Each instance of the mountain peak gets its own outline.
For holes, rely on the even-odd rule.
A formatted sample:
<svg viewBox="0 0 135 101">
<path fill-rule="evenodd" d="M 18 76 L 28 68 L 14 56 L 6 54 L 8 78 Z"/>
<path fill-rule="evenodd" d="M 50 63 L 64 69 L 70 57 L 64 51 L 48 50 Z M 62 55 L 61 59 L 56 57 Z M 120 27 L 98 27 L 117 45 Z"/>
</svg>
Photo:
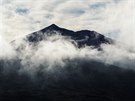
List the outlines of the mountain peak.
<svg viewBox="0 0 135 101">
<path fill-rule="evenodd" d="M 52 24 L 49 26 L 53 26 L 58 27 L 56 24 Z"/>
<path fill-rule="evenodd" d="M 108 44 L 112 44 L 113 42 L 113 40 L 109 38 L 108 38 L 101 34 L 94 31 L 86 30 L 74 31 L 59 27 L 55 24 L 51 24 L 51 25 L 43 29 L 36 32 L 32 33 L 27 36 L 29 42 L 33 42 L 33 43 L 42 41 L 43 39 L 44 41 L 44 35 L 49 33 L 49 35 L 52 34 L 50 35 L 56 34 L 56 32 L 60 33 L 63 36 L 67 36 L 69 37 L 76 42 L 77 42 L 78 46 L 81 47 L 85 46 L 85 45 L 98 47 L 103 43 Z M 40 32 L 44 34 L 40 34 L 37 32 Z"/>
<path fill-rule="evenodd" d="M 46 28 L 53 29 L 58 29 L 59 27 L 55 24 L 52 24 Z"/>
</svg>

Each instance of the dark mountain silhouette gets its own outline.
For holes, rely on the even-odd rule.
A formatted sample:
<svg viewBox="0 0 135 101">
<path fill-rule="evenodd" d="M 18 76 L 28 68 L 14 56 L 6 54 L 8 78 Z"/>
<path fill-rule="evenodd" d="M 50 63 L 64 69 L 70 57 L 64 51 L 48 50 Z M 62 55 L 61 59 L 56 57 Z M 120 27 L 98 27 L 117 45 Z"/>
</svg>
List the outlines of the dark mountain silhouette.
<svg viewBox="0 0 135 101">
<path fill-rule="evenodd" d="M 127 69 L 124 69 L 117 66 L 102 63 L 98 61 L 94 60 L 78 59 L 66 61 L 66 65 L 62 68 L 56 65 L 56 69 L 55 67 L 50 73 L 47 69 L 47 71 L 45 71 L 45 64 L 38 65 L 40 66 L 35 68 L 38 70 L 32 79 L 31 76 L 26 73 L 22 73 L 20 72 L 21 68 L 27 68 L 22 65 L 22 61 L 17 58 L 18 59 L 12 60 L 0 61 L 0 101 L 135 101 L 135 71 Z M 43 29 L 36 32 L 30 34 L 25 37 L 26 42 L 30 42 L 31 44 L 41 42 L 39 41 L 45 40 L 46 34 L 49 35 L 53 35 L 57 33 L 57 32 L 61 34 L 63 36 L 71 37 L 71 39 L 78 43 L 78 47 L 82 47 L 85 45 L 97 47 L 100 47 L 101 44 L 113 44 L 114 42 L 115 41 L 102 35 L 94 31 L 85 30 L 77 31 L 68 30 L 63 28 L 61 28 L 54 24 L 51 25 Z M 6 68 L 10 70 L 4 70 Z M 29 65 L 31 63 L 28 63 L 28 67 Z M 22 48 L 18 49 L 21 50 Z M 29 59 L 28 56 L 27 59 Z"/>
<path fill-rule="evenodd" d="M 85 45 L 91 46 L 98 47 L 102 44 L 112 44 L 114 41 L 112 39 L 108 38 L 101 34 L 94 31 L 87 30 L 75 31 L 69 30 L 62 28 L 61 28 L 54 24 L 51 25 L 43 29 L 28 35 L 27 38 L 29 42 L 35 42 L 33 43 L 41 41 L 45 38 L 43 36 L 46 34 L 56 34 L 56 32 L 60 33 L 63 36 L 67 36 L 74 40 L 76 43 L 77 41 L 78 47 L 81 47 Z"/>
<path fill-rule="evenodd" d="M 81 60 L 81 64 L 78 60 L 78 66 L 76 67 L 73 65 L 68 65 L 64 68 L 58 69 L 53 68 L 55 72 L 51 72 L 51 73 L 47 71 L 45 72 L 40 72 L 40 71 L 35 75 L 34 79 L 31 80 L 29 76 L 24 74 L 21 75 L 17 72 L 20 67 L 19 61 L 14 61 L 14 63 L 9 65 L 15 70 L 11 69 L 9 74 L 3 74 L 2 70 L 7 64 L 4 65 L 1 61 L 0 64 L 0 101 L 135 101 L 135 96 L 134 98 L 135 90 L 135 72 L 131 70 L 127 70 L 121 69 L 119 67 L 111 65 L 106 65 L 102 63 L 91 61 L 88 62 Z"/>
</svg>

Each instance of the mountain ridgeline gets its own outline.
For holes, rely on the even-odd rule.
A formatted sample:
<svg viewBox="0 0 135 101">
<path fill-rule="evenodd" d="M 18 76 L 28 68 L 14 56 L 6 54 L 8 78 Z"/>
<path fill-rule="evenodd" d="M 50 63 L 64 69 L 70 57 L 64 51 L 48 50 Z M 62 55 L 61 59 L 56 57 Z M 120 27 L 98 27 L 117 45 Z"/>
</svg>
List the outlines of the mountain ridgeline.
<svg viewBox="0 0 135 101">
<path fill-rule="evenodd" d="M 78 47 L 83 47 L 84 45 L 98 47 L 102 44 L 113 44 L 114 42 L 113 40 L 107 37 L 106 37 L 103 35 L 94 31 L 86 30 L 74 31 L 58 27 L 57 25 L 53 24 L 43 29 L 36 32 L 32 33 L 28 35 L 27 34 L 27 39 L 29 42 L 36 43 L 41 41 L 45 39 L 44 38 L 45 34 L 53 35 L 54 34 L 59 33 L 63 36 L 65 36 L 69 37 L 77 43 Z"/>
</svg>

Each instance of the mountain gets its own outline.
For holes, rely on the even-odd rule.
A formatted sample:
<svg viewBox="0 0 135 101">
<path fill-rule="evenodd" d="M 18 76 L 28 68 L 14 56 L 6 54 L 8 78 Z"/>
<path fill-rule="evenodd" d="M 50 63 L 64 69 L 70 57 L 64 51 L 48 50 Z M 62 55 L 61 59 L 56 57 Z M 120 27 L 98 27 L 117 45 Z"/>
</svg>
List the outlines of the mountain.
<svg viewBox="0 0 135 101">
<path fill-rule="evenodd" d="M 93 56 L 90 59 L 86 57 L 77 57 L 73 58 L 71 54 L 71 59 L 65 54 L 58 54 L 57 51 L 61 51 L 63 47 L 59 50 L 55 49 L 58 48 L 53 45 L 51 50 L 49 46 L 49 52 L 45 51 L 48 47 L 42 50 L 42 46 L 36 47 L 34 46 L 40 42 L 46 40 L 46 36 L 52 36 L 56 34 L 60 34 L 66 38 L 70 38 L 78 44 L 77 47 L 82 47 L 86 45 L 91 46 L 98 48 L 102 44 L 113 44 L 115 41 L 102 35 L 102 34 L 92 31 L 88 30 L 74 31 L 61 28 L 54 24 L 51 25 L 38 31 L 29 34 L 20 40 L 18 42 L 18 39 L 13 41 L 12 42 L 16 48 L 19 52 L 17 51 L 17 58 L 5 60 L 0 60 L 0 101 L 135 101 L 135 96 L 134 98 L 135 90 L 135 71 L 128 69 L 124 69 L 119 67 L 114 64 L 108 64 L 101 62 L 97 59 L 98 60 L 92 60 Z M 29 44 L 35 47 L 29 49 Z M 20 52 L 24 47 L 26 47 L 25 51 Z M 69 54 L 71 52 L 64 48 Z M 109 58 L 105 58 L 110 62 Z M 41 48 L 39 50 L 35 48 Z M 46 54 L 40 54 L 44 52 Z M 97 51 L 102 53 L 102 51 Z M 58 61 L 60 61 L 60 66 Z M 67 58 L 63 58 L 67 56 Z M 28 43 L 28 48 L 27 46 Z M 62 57 L 62 62 L 61 60 Z M 117 61 L 117 57 L 116 58 Z"/>
<path fill-rule="evenodd" d="M 135 72 L 131 70 L 124 70 L 112 65 L 108 65 L 101 63 L 92 61 L 80 63 L 78 60 L 78 66 L 72 65 L 67 65 L 66 67 L 59 69 L 53 68 L 55 69 L 51 72 L 47 71 L 42 72 L 42 66 L 37 67 L 39 70 L 31 80 L 30 74 L 28 75 L 25 73 L 21 74 L 17 72 L 21 70 L 19 69 L 21 66 L 18 61 L 14 61 L 14 63 L 12 62 L 9 66 L 6 60 L 5 65 L 1 62 L 0 63 L 0 101 L 135 101 L 135 96 L 134 98 L 135 90 Z M 1 69 L 6 67 L 7 66 L 17 69 L 11 69 L 9 73 L 5 75 Z"/>
<path fill-rule="evenodd" d="M 46 34 L 48 35 L 52 35 L 58 33 L 59 33 L 63 36 L 65 36 L 69 37 L 76 42 L 77 42 L 78 47 L 83 47 L 85 45 L 91 46 L 98 47 L 102 44 L 112 44 L 114 41 L 112 39 L 108 38 L 101 34 L 94 31 L 86 30 L 74 31 L 63 28 L 61 28 L 54 24 L 51 25 L 45 28 L 38 31 L 32 33 L 28 35 L 27 36 L 26 40 L 32 43 L 36 43 L 41 41 L 44 40 Z"/>
</svg>

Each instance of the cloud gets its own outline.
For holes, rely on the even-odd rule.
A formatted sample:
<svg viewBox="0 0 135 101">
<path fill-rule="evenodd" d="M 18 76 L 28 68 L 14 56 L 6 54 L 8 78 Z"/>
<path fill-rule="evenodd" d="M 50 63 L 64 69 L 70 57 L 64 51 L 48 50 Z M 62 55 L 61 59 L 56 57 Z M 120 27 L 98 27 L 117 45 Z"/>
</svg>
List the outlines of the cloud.
<svg viewBox="0 0 135 101">
<path fill-rule="evenodd" d="M 16 9 L 16 13 L 23 15 L 23 14 L 27 14 L 29 11 L 29 9 L 23 7 L 19 7 Z"/>
<path fill-rule="evenodd" d="M 106 7 L 106 3 L 102 2 L 98 2 L 100 3 L 96 3 L 89 6 L 93 9 L 97 9 L 104 8 Z"/>
<path fill-rule="evenodd" d="M 40 29 L 49 25 L 50 24 L 55 23 L 61 26 L 62 27 L 68 28 L 74 30 L 88 29 L 92 30 L 96 30 L 96 31 L 109 36 L 116 39 L 117 40 L 124 42 L 129 45 L 133 46 L 135 36 L 134 31 L 134 27 L 133 29 L 134 24 L 133 22 L 135 14 L 133 12 L 135 8 L 134 4 L 134 0 L 116 0 L 104 0 L 96 0 L 87 1 L 79 0 L 75 1 L 71 0 L 66 1 L 64 0 L 49 0 L 51 1 L 43 0 L 27 0 L 29 1 L 15 0 L 10 1 L 8 0 L 4 0 L 1 5 L 2 25 L 3 26 L 1 35 L 7 40 L 10 41 L 17 37 L 21 35 L 27 34 Z M 128 41 L 123 41 L 123 40 L 127 40 Z"/>
<path fill-rule="evenodd" d="M 4 60 L 10 60 L 14 58 L 15 58 L 16 54 L 16 53 L 12 46 L 5 40 L 0 36 L 0 61 L 1 59 Z"/>
<path fill-rule="evenodd" d="M 19 73 L 27 73 L 31 75 L 32 75 L 38 72 L 42 67 L 42 72 L 47 71 L 55 70 L 64 68 L 68 66 L 68 65 L 73 66 L 76 64 L 86 64 L 84 63 L 89 62 L 91 63 L 93 61 L 101 63 L 107 65 L 112 65 L 127 69 L 135 70 L 135 62 L 134 64 L 135 56 L 135 49 L 124 46 L 120 43 L 115 45 L 106 45 L 104 44 L 100 47 L 102 47 L 103 51 L 99 51 L 96 49 L 91 48 L 93 47 L 86 46 L 82 48 L 77 48 L 76 46 L 76 42 L 75 42 L 71 39 L 68 37 L 61 36 L 60 33 L 56 33 L 58 34 L 52 36 L 44 34 L 45 35 L 45 40 L 41 41 L 42 42 L 36 44 L 32 44 L 23 39 L 18 39 L 12 43 L 12 47 L 11 48 L 11 44 L 3 45 L 6 46 L 2 49 L 6 49 L 2 51 L 0 55 L 0 60 L 6 61 L 10 61 L 15 65 L 14 63 L 18 63 L 19 65 Z M 8 71 L 8 69 L 5 70 Z M 1 42 L 2 43 L 5 41 Z M 14 48 L 15 50 L 12 49 Z"/>
</svg>

